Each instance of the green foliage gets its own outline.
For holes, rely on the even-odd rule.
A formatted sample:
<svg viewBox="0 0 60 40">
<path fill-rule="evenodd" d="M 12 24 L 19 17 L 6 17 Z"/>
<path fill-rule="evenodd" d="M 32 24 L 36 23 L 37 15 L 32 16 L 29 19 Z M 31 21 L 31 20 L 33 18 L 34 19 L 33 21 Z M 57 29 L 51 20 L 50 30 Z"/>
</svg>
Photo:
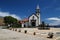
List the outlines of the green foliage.
<svg viewBox="0 0 60 40">
<path fill-rule="evenodd" d="M 41 25 L 42 28 L 43 26 L 43 29 L 46 25 L 44 21 L 43 21 Z"/>
<path fill-rule="evenodd" d="M 38 29 L 50 29 L 49 26 L 49 24 L 45 25 L 47 24 L 43 21 L 41 25 L 40 24 Z"/>
<path fill-rule="evenodd" d="M 17 19 L 10 16 L 5 16 L 4 18 L 4 22 L 6 25 L 7 27 L 9 23 L 10 26 L 11 24 L 11 27 L 17 27 L 15 28 L 20 27 L 21 27 L 21 24 L 19 24 Z"/>
<path fill-rule="evenodd" d="M 10 16 L 6 16 L 5 18 L 4 16 L 4 21 L 6 24 L 10 24 L 13 23 L 11 24 L 17 23 L 17 19 L 14 18 Z"/>
<path fill-rule="evenodd" d="M 21 28 L 21 24 L 17 23 L 16 22 L 15 24 L 11 26 L 14 28 Z"/>
</svg>

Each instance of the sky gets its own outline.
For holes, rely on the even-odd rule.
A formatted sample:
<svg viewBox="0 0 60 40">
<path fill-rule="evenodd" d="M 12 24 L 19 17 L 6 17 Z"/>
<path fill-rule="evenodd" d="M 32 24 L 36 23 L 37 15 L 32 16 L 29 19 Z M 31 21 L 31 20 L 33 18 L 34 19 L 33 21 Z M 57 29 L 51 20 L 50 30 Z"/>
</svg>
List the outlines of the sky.
<svg viewBox="0 0 60 40">
<path fill-rule="evenodd" d="M 41 21 L 45 21 L 44 22 L 49 24 L 52 25 L 60 25 L 60 0 L 0 0 L 0 16 L 4 17 L 5 16 L 11 16 L 18 19 L 19 20 L 23 20 L 21 19 L 28 18 L 32 13 L 36 13 L 35 12 L 36 7 L 39 3 L 40 9 Z"/>
</svg>

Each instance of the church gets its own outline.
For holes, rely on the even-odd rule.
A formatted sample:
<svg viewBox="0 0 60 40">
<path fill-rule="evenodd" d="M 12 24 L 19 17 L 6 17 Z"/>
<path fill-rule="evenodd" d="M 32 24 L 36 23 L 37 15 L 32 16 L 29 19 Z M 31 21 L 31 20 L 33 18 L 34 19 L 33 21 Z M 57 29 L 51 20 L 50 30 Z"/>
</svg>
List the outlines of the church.
<svg viewBox="0 0 60 40">
<path fill-rule="evenodd" d="M 38 4 L 35 11 L 35 13 L 34 13 L 27 18 L 24 19 L 20 21 L 22 27 L 30 27 L 28 26 L 32 27 L 36 27 L 40 25 L 41 24 L 40 13 L 40 9 Z"/>
</svg>

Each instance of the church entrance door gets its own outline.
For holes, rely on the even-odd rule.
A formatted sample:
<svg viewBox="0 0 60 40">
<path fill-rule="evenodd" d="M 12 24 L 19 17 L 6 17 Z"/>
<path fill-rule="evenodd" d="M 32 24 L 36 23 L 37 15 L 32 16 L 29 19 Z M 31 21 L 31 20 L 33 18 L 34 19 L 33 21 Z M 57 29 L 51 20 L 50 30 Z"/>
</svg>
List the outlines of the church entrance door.
<svg viewBox="0 0 60 40">
<path fill-rule="evenodd" d="M 31 24 L 32 26 L 36 26 L 36 20 L 31 20 Z"/>
</svg>

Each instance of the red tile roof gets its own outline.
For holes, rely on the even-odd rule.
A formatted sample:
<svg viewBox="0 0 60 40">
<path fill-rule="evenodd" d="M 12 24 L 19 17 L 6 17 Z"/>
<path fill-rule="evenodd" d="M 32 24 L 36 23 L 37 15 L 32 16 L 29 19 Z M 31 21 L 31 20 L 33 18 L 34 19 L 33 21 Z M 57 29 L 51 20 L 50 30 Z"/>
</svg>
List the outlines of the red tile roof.
<svg viewBox="0 0 60 40">
<path fill-rule="evenodd" d="M 19 21 L 19 23 L 24 23 L 29 21 L 28 18 L 26 18 L 24 19 Z"/>
</svg>

